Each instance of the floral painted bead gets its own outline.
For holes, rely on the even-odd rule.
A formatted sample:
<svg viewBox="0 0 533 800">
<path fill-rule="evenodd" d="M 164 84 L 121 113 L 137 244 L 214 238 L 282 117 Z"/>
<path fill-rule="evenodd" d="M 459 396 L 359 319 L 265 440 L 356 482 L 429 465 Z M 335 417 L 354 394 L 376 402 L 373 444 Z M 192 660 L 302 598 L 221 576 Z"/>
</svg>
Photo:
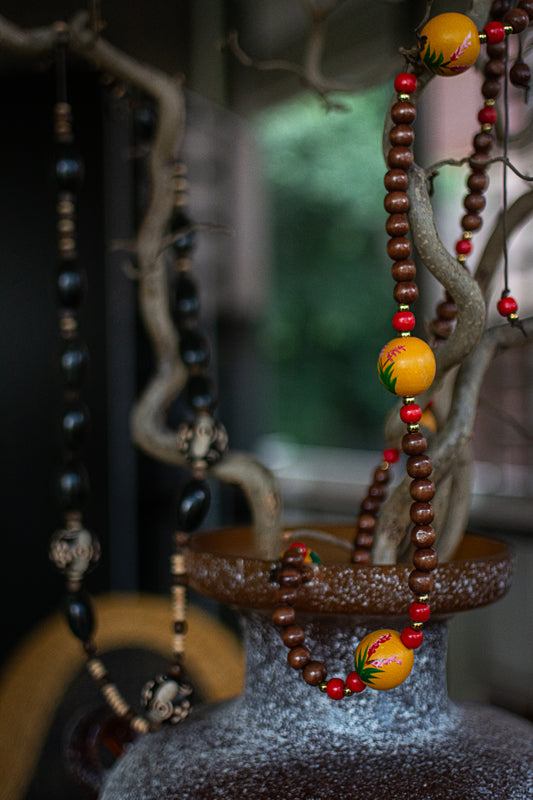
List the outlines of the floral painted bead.
<svg viewBox="0 0 533 800">
<path fill-rule="evenodd" d="M 410 673 L 414 662 L 413 650 L 406 647 L 402 642 L 400 633 L 394 630 L 380 629 L 365 636 L 359 644 L 355 652 L 355 669 L 361 681 L 368 686 L 380 690 L 385 690 L 395 688 L 406 680 Z"/>
<path fill-rule="evenodd" d="M 386 344 L 381 351 L 378 360 L 378 375 L 381 382 L 388 391 L 401 397 L 410 397 L 422 393 L 430 387 L 435 374 L 436 367 L 434 354 L 426 342 L 416 337 L 409 336 L 407 337 L 397 337 Z"/>
<path fill-rule="evenodd" d="M 476 27 L 470 18 L 462 14 L 451 12 L 438 15 L 430 20 L 422 30 L 420 40 L 421 49 L 420 54 L 423 64 L 432 72 L 438 75 L 449 76 L 460 74 L 473 65 L 479 55 L 480 49 L 479 35 Z"/>
</svg>

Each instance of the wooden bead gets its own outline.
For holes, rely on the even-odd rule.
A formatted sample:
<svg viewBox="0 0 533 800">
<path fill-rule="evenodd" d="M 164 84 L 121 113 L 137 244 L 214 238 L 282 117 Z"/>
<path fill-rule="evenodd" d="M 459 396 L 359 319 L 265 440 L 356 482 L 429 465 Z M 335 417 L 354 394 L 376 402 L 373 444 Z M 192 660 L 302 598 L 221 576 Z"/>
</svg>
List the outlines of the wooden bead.
<svg viewBox="0 0 533 800">
<path fill-rule="evenodd" d="M 486 48 L 486 52 L 490 59 L 497 59 L 504 60 L 506 51 L 506 46 L 505 41 L 495 43 L 491 44 L 487 44 Z"/>
<path fill-rule="evenodd" d="M 475 231 L 481 228 L 482 224 L 482 218 L 476 213 L 471 212 L 463 216 L 461 223 L 463 230 L 468 231 Z"/>
<path fill-rule="evenodd" d="M 420 478 L 413 481 L 410 486 L 410 493 L 412 498 L 417 501 L 423 502 L 427 502 L 431 500 L 435 493 L 435 484 L 428 478 Z"/>
<path fill-rule="evenodd" d="M 407 460 L 406 469 L 409 476 L 415 479 L 428 478 L 432 471 L 432 464 L 431 460 L 427 455 L 423 454 L 424 455 L 413 455 Z"/>
<path fill-rule="evenodd" d="M 386 222 L 386 231 L 389 236 L 394 237 L 398 237 L 405 236 L 409 230 L 409 223 L 405 214 L 391 214 Z"/>
<path fill-rule="evenodd" d="M 278 580 L 280 587 L 295 588 L 300 587 L 302 580 L 301 571 L 292 567 L 285 568 L 279 573 Z"/>
<path fill-rule="evenodd" d="M 368 549 L 372 547 L 374 540 L 373 534 L 365 532 L 366 533 L 360 532 L 356 539 L 356 545 L 360 548 Z"/>
<path fill-rule="evenodd" d="M 297 569 L 301 567 L 303 563 L 304 559 L 304 555 L 299 548 L 295 547 L 294 548 L 290 548 L 285 551 L 282 557 L 282 563 L 284 567 L 292 567 Z"/>
<path fill-rule="evenodd" d="M 380 484 L 372 484 L 368 490 L 369 495 L 376 498 L 381 499 L 385 498 L 386 492 L 386 487 Z"/>
<path fill-rule="evenodd" d="M 411 253 L 411 244 L 409 240 L 403 237 L 398 237 L 389 240 L 387 244 L 387 251 L 390 258 L 397 261 L 401 260 L 408 259 Z"/>
<path fill-rule="evenodd" d="M 437 555 L 433 549 L 429 548 L 425 548 L 416 550 L 413 555 L 413 563 L 417 569 L 423 572 L 426 571 L 432 571 L 437 566 L 438 560 Z"/>
<path fill-rule="evenodd" d="M 403 281 L 412 281 L 416 276 L 416 267 L 414 262 L 409 259 L 404 260 L 400 260 L 393 264 L 391 268 L 391 274 L 393 279 L 398 282 Z"/>
<path fill-rule="evenodd" d="M 434 520 L 434 510 L 431 504 L 427 502 L 414 502 L 410 508 L 410 517 L 413 523 L 420 525 L 428 525 Z"/>
<path fill-rule="evenodd" d="M 511 68 L 509 74 L 510 81 L 514 86 L 528 88 L 531 80 L 531 71 L 529 67 L 525 62 L 518 60 Z"/>
<path fill-rule="evenodd" d="M 490 150 L 493 146 L 494 142 L 494 138 L 490 132 L 482 131 L 474 135 L 473 144 L 476 151 L 486 151 Z"/>
<path fill-rule="evenodd" d="M 390 473 L 388 469 L 383 469 L 379 467 L 374 471 L 373 478 L 373 482 L 378 483 L 387 484 L 390 479 Z"/>
<path fill-rule="evenodd" d="M 521 8 L 514 8 L 516 9 L 511 9 L 504 14 L 502 21 L 504 25 L 513 27 L 513 33 L 520 33 L 528 27 L 530 21 L 529 14 Z"/>
<path fill-rule="evenodd" d="M 409 197 L 405 191 L 391 191 L 385 196 L 384 205 L 386 211 L 391 214 L 408 212 L 410 205 Z"/>
<path fill-rule="evenodd" d="M 512 0 L 493 0 L 490 7 L 489 14 L 490 18 L 496 21 L 500 21 L 504 15 L 512 6 Z"/>
<path fill-rule="evenodd" d="M 292 668 L 296 670 L 301 670 L 310 662 L 310 651 L 305 646 L 297 646 L 290 650 L 287 656 L 287 661 Z"/>
<path fill-rule="evenodd" d="M 429 572 L 423 572 L 418 570 L 414 570 L 410 573 L 408 581 L 409 587 L 414 594 L 418 596 L 428 594 L 432 591 L 434 584 L 433 575 Z"/>
<path fill-rule="evenodd" d="M 502 78 L 505 73 L 505 63 L 500 59 L 490 59 L 485 65 L 484 69 L 484 73 L 485 77 L 490 78 Z"/>
<path fill-rule="evenodd" d="M 370 496 L 366 496 L 361 503 L 360 508 L 362 512 L 373 513 L 377 512 L 381 506 L 380 498 Z"/>
<path fill-rule="evenodd" d="M 391 109 L 391 119 L 396 124 L 411 124 L 416 119 L 416 108 L 410 101 L 400 100 L 393 105 Z"/>
<path fill-rule="evenodd" d="M 418 548 L 428 548 L 433 546 L 436 536 L 434 529 L 430 526 L 421 526 L 415 525 L 411 530 L 411 542 Z"/>
<path fill-rule="evenodd" d="M 523 10 L 528 14 L 530 21 L 533 20 L 533 0 L 520 0 L 517 7 Z"/>
<path fill-rule="evenodd" d="M 302 645 L 305 639 L 305 631 L 298 625 L 290 625 L 281 631 L 281 638 L 285 646 L 292 648 Z"/>
<path fill-rule="evenodd" d="M 482 172 L 473 172 L 469 177 L 467 181 L 467 185 L 469 189 L 473 192 L 480 192 L 484 191 L 488 188 L 489 182 L 489 178 L 486 173 Z"/>
<path fill-rule="evenodd" d="M 430 327 L 431 331 L 436 337 L 441 339 L 445 339 L 449 338 L 454 329 L 453 321 L 450 321 L 442 319 L 436 319 L 431 322 Z"/>
<path fill-rule="evenodd" d="M 295 621 L 295 611 L 293 607 L 288 605 L 286 606 L 279 606 L 274 609 L 272 616 L 272 622 L 276 625 L 284 627 L 289 625 L 293 625 Z"/>
<path fill-rule="evenodd" d="M 470 166 L 472 171 L 476 172 L 480 171 L 485 172 L 490 158 L 488 154 L 484 152 L 477 151 L 472 154 L 470 158 Z"/>
<path fill-rule="evenodd" d="M 280 587 L 276 592 L 275 596 L 275 600 L 276 604 L 283 605 L 292 605 L 297 602 L 298 596 L 298 588 Z"/>
<path fill-rule="evenodd" d="M 501 91 L 501 85 L 499 80 L 495 78 L 488 78 L 483 82 L 481 90 L 482 96 L 486 99 L 496 99 L 499 95 Z"/>
<path fill-rule="evenodd" d="M 393 290 L 393 297 L 396 303 L 408 305 L 415 302 L 418 298 L 419 294 L 418 287 L 413 281 L 401 281 L 396 284 Z"/>
<path fill-rule="evenodd" d="M 422 455 L 427 448 L 427 443 L 426 439 L 422 433 L 419 432 L 415 433 L 409 433 L 404 435 L 402 439 L 402 449 L 405 454 L 409 456 Z"/>
<path fill-rule="evenodd" d="M 394 146 L 389 151 L 387 155 L 387 163 L 390 169 L 398 168 L 406 170 L 412 165 L 414 158 L 412 151 L 408 147 Z"/>
<path fill-rule="evenodd" d="M 325 680 L 327 674 L 327 670 L 323 662 L 317 661 L 311 661 L 303 668 L 303 677 L 306 683 L 312 686 L 317 686 Z"/>
<path fill-rule="evenodd" d="M 408 177 L 406 171 L 401 169 L 392 169 L 385 174 L 384 181 L 384 185 L 388 192 L 405 192 L 408 186 Z"/>
<path fill-rule="evenodd" d="M 413 144 L 415 136 L 412 128 L 407 124 L 395 125 L 390 131 L 389 136 L 390 145 L 397 146 L 409 146 Z"/>
<path fill-rule="evenodd" d="M 437 313 L 440 318 L 444 320 L 454 320 L 457 315 L 457 307 L 455 303 L 447 301 L 442 301 L 437 307 Z"/>
<path fill-rule="evenodd" d="M 484 209 L 486 204 L 486 200 L 484 196 L 480 193 L 471 193 L 465 197 L 463 202 L 466 209 L 471 212 L 476 213 L 480 212 Z"/>
<path fill-rule="evenodd" d="M 371 561 L 371 554 L 369 550 L 365 548 L 356 548 L 352 554 L 352 563 L 365 564 L 369 564 Z"/>
<path fill-rule="evenodd" d="M 374 516 L 370 514 L 361 514 L 358 519 L 358 530 L 361 532 L 374 532 L 376 525 L 376 520 Z"/>
</svg>

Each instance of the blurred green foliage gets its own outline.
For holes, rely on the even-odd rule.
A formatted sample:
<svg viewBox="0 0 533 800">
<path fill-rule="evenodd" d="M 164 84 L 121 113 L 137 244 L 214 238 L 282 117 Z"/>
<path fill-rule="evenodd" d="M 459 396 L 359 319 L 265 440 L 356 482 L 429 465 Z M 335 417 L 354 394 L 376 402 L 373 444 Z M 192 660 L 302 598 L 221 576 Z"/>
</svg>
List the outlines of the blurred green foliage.
<svg viewBox="0 0 533 800">
<path fill-rule="evenodd" d="M 269 192 L 272 239 L 272 273 L 271 296 L 260 337 L 271 373 L 269 405 L 271 416 L 266 422 L 266 429 L 307 444 L 368 448 L 381 448 L 384 415 L 394 402 L 378 381 L 376 363 L 380 348 L 394 335 L 389 321 L 395 308 L 386 245 L 383 178 L 385 170 L 381 147 L 382 128 L 390 93 L 383 86 L 346 100 L 348 112 L 326 112 L 315 97 L 304 96 L 262 115 L 256 126 L 262 153 Z"/>
</svg>

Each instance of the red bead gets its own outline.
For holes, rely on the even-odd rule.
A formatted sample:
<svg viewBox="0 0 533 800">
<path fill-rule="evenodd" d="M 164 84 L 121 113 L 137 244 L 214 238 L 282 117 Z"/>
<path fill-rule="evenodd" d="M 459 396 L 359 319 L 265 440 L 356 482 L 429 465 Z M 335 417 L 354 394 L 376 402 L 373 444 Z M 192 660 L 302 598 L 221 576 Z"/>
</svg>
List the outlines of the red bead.
<svg viewBox="0 0 533 800">
<path fill-rule="evenodd" d="M 410 649 L 417 649 L 421 645 L 423 641 L 424 635 L 422 631 L 416 631 L 409 627 L 405 627 L 401 634 L 401 640 L 406 647 Z"/>
<path fill-rule="evenodd" d="M 505 38 L 505 30 L 504 26 L 501 22 L 494 21 L 487 23 L 483 29 L 487 36 L 487 44 L 494 44 L 503 41 Z"/>
<path fill-rule="evenodd" d="M 485 106 L 478 112 L 478 121 L 482 124 L 495 124 L 497 119 L 497 109 L 493 106 Z"/>
<path fill-rule="evenodd" d="M 425 622 L 429 619 L 430 615 L 430 608 L 429 604 L 423 603 L 413 602 L 409 609 L 409 616 L 412 621 L 417 622 Z"/>
<path fill-rule="evenodd" d="M 420 419 L 422 415 L 422 409 L 418 404 L 414 403 L 410 403 L 402 406 L 400 410 L 400 417 L 403 422 L 407 424 L 413 424 L 417 423 Z"/>
<path fill-rule="evenodd" d="M 498 311 L 501 315 L 505 317 L 512 313 L 516 313 L 518 306 L 517 302 L 512 296 L 506 296 L 501 298 L 498 302 L 497 307 Z"/>
<path fill-rule="evenodd" d="M 288 549 L 294 549 L 298 548 L 301 552 L 304 557 L 307 553 L 307 549 L 305 545 L 303 543 L 299 542 L 295 542 L 290 545 Z"/>
<path fill-rule="evenodd" d="M 344 681 L 339 678 L 331 678 L 327 683 L 326 692 L 328 696 L 332 699 L 339 700 L 343 698 L 344 694 Z"/>
<path fill-rule="evenodd" d="M 409 94 L 415 92 L 417 85 L 417 79 L 415 75 L 411 73 L 404 72 L 397 75 L 394 82 L 394 87 L 397 92 Z"/>
<path fill-rule="evenodd" d="M 394 313 L 392 323 L 394 330 L 400 332 L 411 331 L 415 326 L 415 317 L 413 313 L 405 311 Z"/>
<path fill-rule="evenodd" d="M 353 671 L 346 676 L 346 687 L 355 693 L 359 693 L 363 691 L 366 687 L 360 678 L 357 672 Z"/>
<path fill-rule="evenodd" d="M 456 244 L 455 248 L 457 253 L 465 255 L 470 254 L 472 250 L 472 244 L 471 240 L 465 239 L 460 239 Z"/>
<path fill-rule="evenodd" d="M 383 451 L 383 458 L 386 462 L 391 463 L 397 463 L 399 459 L 399 450 L 391 448 L 388 448 Z"/>
</svg>

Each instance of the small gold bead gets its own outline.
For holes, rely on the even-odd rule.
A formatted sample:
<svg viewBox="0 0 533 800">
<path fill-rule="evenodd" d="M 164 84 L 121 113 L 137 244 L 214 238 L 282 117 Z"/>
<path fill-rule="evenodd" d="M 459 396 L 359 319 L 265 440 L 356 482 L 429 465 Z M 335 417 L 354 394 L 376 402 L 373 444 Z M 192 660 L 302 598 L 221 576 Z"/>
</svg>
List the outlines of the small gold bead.
<svg viewBox="0 0 533 800">
<path fill-rule="evenodd" d="M 353 691 L 347 687 L 345 686 L 343 690 L 343 695 L 346 697 L 348 697 L 352 695 L 353 693 Z"/>
<path fill-rule="evenodd" d="M 485 98 L 484 105 L 485 107 L 494 106 L 495 104 L 495 99 L 491 98 L 487 98 L 486 100 Z"/>
<path fill-rule="evenodd" d="M 471 240 L 472 238 L 472 232 L 470 231 L 464 231 L 462 235 L 462 238 L 466 240 Z"/>
<path fill-rule="evenodd" d="M 325 682 L 321 682 L 318 687 L 321 692 L 326 693 L 327 691 L 327 683 Z"/>
<path fill-rule="evenodd" d="M 463 264 L 466 262 L 467 258 L 468 257 L 464 254 L 459 254 L 456 259 L 459 263 Z"/>
<path fill-rule="evenodd" d="M 513 27 L 510 25 L 504 25 L 504 29 L 505 33 L 510 34 L 512 34 L 514 31 Z"/>
<path fill-rule="evenodd" d="M 400 338 L 406 338 L 411 336 L 409 335 L 411 335 L 409 331 L 404 331 L 400 332 Z"/>
<path fill-rule="evenodd" d="M 398 304 L 397 306 L 397 310 L 400 311 L 408 311 L 409 309 L 409 305 L 403 304 Z"/>
<path fill-rule="evenodd" d="M 407 429 L 409 433 L 416 433 L 419 431 L 419 427 L 418 423 L 412 423 L 407 425 Z"/>
<path fill-rule="evenodd" d="M 416 596 L 416 601 L 420 603 L 427 603 L 429 599 L 429 595 L 427 594 L 422 595 Z"/>
<path fill-rule="evenodd" d="M 482 32 L 478 33 L 480 45 L 486 43 L 487 39 L 487 34 Z"/>
<path fill-rule="evenodd" d="M 402 398 L 404 403 L 405 404 L 414 403 L 416 398 L 413 396 L 407 396 Z"/>
<path fill-rule="evenodd" d="M 421 630 L 423 626 L 423 624 L 422 622 L 418 622 L 412 621 L 411 624 L 411 628 L 414 630 Z"/>
<path fill-rule="evenodd" d="M 398 96 L 398 100 L 403 101 L 409 101 L 411 98 L 410 94 L 404 93 L 399 93 Z"/>
<path fill-rule="evenodd" d="M 519 317 L 517 312 L 511 312 L 507 317 L 508 320 L 513 321 L 518 320 Z"/>
<path fill-rule="evenodd" d="M 493 127 L 494 126 L 490 123 L 483 123 L 481 127 L 481 130 L 484 132 L 491 132 Z"/>
</svg>

